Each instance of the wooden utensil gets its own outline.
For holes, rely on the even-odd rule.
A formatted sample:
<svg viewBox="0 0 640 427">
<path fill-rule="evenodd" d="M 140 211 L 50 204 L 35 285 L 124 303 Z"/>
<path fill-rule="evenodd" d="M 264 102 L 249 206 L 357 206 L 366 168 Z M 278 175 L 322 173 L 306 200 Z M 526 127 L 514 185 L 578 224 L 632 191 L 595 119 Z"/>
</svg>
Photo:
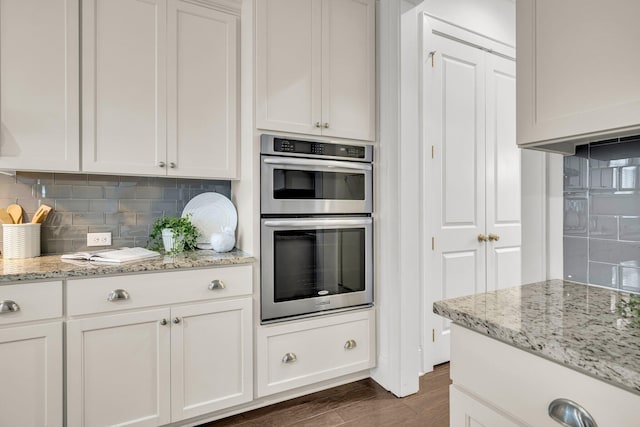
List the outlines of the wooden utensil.
<svg viewBox="0 0 640 427">
<path fill-rule="evenodd" d="M 46 217 L 52 209 L 50 206 L 45 205 L 41 205 L 36 212 L 33 217 L 31 222 L 34 223 L 42 223 L 46 218 Z"/>
<path fill-rule="evenodd" d="M 20 224 L 22 223 L 23 211 L 21 206 L 16 204 L 11 204 L 6 209 L 8 213 L 12 218 L 14 224 Z"/>
<path fill-rule="evenodd" d="M 6 209 L 2 208 L 0 208 L 0 222 L 4 224 L 13 224 L 13 218 L 9 214 Z"/>
</svg>

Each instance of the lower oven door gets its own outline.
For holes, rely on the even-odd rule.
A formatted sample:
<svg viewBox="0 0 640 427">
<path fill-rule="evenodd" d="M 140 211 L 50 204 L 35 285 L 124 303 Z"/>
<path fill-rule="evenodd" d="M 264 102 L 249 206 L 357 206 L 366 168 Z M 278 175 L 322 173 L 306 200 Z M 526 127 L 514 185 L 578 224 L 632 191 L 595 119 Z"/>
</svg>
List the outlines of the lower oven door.
<svg viewBox="0 0 640 427">
<path fill-rule="evenodd" d="M 346 218 L 309 218 L 263 219 L 261 226 L 261 317 L 263 321 L 361 305 L 371 304 L 373 299 L 372 272 L 372 219 L 368 217 L 350 217 Z"/>
</svg>

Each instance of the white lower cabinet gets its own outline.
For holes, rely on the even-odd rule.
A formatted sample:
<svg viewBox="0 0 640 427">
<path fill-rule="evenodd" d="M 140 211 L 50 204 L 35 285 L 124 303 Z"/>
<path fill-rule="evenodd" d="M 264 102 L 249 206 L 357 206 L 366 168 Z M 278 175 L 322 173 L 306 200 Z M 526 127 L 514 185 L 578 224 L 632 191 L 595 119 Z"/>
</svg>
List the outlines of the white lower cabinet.
<svg viewBox="0 0 640 427">
<path fill-rule="evenodd" d="M 0 425 L 28 427 L 45 426 L 54 427 L 63 425 L 63 382 L 62 321 L 56 321 L 37 325 L 13 327 L 0 330 L 0 377 L 3 385 L 0 389 Z"/>
<path fill-rule="evenodd" d="M 449 394 L 450 412 L 450 426 L 488 427 L 492 426 L 509 427 L 527 427 L 523 424 L 520 424 L 514 421 L 494 408 L 473 397 L 454 385 L 451 385 Z"/>
<path fill-rule="evenodd" d="M 375 346 L 374 309 L 320 317 L 314 319 L 262 326 L 258 329 L 257 338 L 257 389 L 258 396 L 265 396 L 360 371 L 369 369 L 375 366 Z"/>
<path fill-rule="evenodd" d="M 222 281 L 217 277 L 242 278 L 231 273 L 237 270 L 251 272 L 251 265 L 158 274 L 159 284 L 163 283 L 163 277 L 173 277 L 174 292 L 161 292 L 165 296 L 151 298 L 143 292 L 144 284 L 156 282 L 155 274 L 121 277 L 119 294 L 127 296 L 110 302 L 129 311 L 96 315 L 85 315 L 67 321 L 67 426 L 102 426 L 107 425 L 158 426 L 205 414 L 250 401 L 253 397 L 252 344 L 252 299 L 249 295 L 224 298 L 226 290 L 232 293 L 236 287 L 251 290 L 246 284 L 234 280 Z M 199 283 L 210 294 L 206 300 L 177 304 L 170 303 L 183 287 L 188 288 Z M 68 305 L 72 307 L 90 299 L 90 294 L 69 292 Z M 153 301 L 161 304 L 164 298 L 169 305 L 131 309 L 127 302 Z M 93 286 L 96 300 L 107 299 L 103 281 Z M 224 283 L 224 290 L 208 285 L 213 283 Z M 89 279 L 82 282 L 91 287 Z"/>
</svg>

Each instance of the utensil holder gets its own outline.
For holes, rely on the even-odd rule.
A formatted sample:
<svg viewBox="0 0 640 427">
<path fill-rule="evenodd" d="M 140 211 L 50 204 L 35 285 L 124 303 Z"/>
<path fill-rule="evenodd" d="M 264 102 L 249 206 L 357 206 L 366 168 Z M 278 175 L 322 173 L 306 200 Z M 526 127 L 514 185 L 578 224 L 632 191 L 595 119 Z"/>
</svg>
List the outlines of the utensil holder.
<svg viewBox="0 0 640 427">
<path fill-rule="evenodd" d="M 23 224 L 2 224 L 3 236 L 3 247 L 2 254 L 4 259 L 13 259 L 28 258 L 40 256 L 41 252 L 40 240 L 41 230 L 41 223 L 25 223 Z"/>
</svg>

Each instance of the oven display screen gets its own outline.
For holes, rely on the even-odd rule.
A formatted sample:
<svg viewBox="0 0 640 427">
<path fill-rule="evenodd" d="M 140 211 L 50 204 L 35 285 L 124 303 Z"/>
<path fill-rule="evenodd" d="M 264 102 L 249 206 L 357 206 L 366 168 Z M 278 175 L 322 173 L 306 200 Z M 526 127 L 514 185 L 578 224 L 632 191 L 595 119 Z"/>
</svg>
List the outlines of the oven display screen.
<svg viewBox="0 0 640 427">
<path fill-rule="evenodd" d="M 361 228 L 349 228 L 345 229 L 291 230 L 275 231 L 274 236 L 274 301 L 278 302 L 361 291 L 365 290 L 365 230 Z"/>
<path fill-rule="evenodd" d="M 309 141 L 292 140 L 281 138 L 274 138 L 274 152 L 276 152 L 331 156 L 352 158 L 357 159 L 365 159 L 365 148 L 360 146 L 356 146 L 340 144 L 333 144 Z"/>
</svg>

